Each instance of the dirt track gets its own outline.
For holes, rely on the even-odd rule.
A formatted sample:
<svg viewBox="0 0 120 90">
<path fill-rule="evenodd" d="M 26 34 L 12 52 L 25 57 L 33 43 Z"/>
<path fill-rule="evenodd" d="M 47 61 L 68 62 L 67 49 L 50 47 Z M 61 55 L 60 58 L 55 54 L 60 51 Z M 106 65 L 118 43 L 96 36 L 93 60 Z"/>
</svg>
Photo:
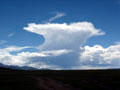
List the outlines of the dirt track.
<svg viewBox="0 0 120 90">
<path fill-rule="evenodd" d="M 38 84 L 37 85 L 40 90 L 74 90 L 76 89 L 67 84 L 63 84 L 63 83 L 56 80 L 51 79 L 42 77 L 41 78 L 39 77 L 40 78 L 35 78 L 38 82 Z"/>
</svg>

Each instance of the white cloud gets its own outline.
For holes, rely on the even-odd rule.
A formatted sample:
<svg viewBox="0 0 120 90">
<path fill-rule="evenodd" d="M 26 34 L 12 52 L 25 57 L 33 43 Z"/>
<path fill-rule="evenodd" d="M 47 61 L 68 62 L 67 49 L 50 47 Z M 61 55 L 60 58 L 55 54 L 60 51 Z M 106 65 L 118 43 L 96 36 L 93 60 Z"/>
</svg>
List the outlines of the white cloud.
<svg viewBox="0 0 120 90">
<path fill-rule="evenodd" d="M 118 67 L 120 64 L 120 44 L 118 43 L 114 45 L 108 46 L 110 47 L 105 48 L 100 45 L 96 45 L 92 47 L 88 46 L 82 46 L 89 38 L 95 36 L 103 35 L 106 34 L 99 29 L 95 28 L 95 27 L 92 23 L 88 22 L 75 22 L 69 24 L 65 23 L 59 24 L 61 23 L 54 23 L 38 24 L 32 23 L 27 25 L 29 26 L 25 27 L 24 26 L 24 30 L 41 35 L 45 38 L 45 42 L 41 45 L 38 47 L 19 47 L 13 46 L 5 48 L 0 49 L 0 63 L 13 65 L 24 66 L 32 66 L 37 68 L 41 68 L 60 69 L 76 69 L 74 68 L 83 69 L 91 69 L 105 68 Z M 27 48 L 34 48 L 40 50 L 36 52 L 23 51 Z M 11 54 L 11 52 L 16 52 L 16 55 Z"/>
<path fill-rule="evenodd" d="M 79 49 L 80 45 L 81 45 L 85 42 L 86 42 L 87 39 L 93 36 L 103 35 L 106 34 L 99 29 L 96 29 L 92 23 L 88 22 L 76 22 L 74 23 L 69 24 L 65 23 L 61 24 L 57 23 L 53 23 L 41 24 L 36 24 L 34 23 L 28 24 L 28 27 L 24 27 L 24 30 L 35 33 L 41 35 L 45 38 L 45 42 L 39 47 L 44 50 L 44 49 L 48 50 L 65 49 Z"/>
<path fill-rule="evenodd" d="M 95 70 L 98 69 L 96 70 L 101 69 L 109 69 L 113 67 L 107 66 L 98 66 L 86 65 L 81 65 L 79 66 L 75 66 L 70 69 L 75 70 L 88 70 L 93 69 Z"/>
<path fill-rule="evenodd" d="M 55 16 L 50 18 L 49 18 L 48 22 L 51 22 L 55 20 L 64 16 L 65 16 L 65 13 L 63 13 L 57 12 Z"/>
<path fill-rule="evenodd" d="M 48 51 L 34 52 L 23 52 L 16 54 L 19 56 L 24 57 L 22 56 L 27 57 L 48 57 L 55 56 L 59 56 L 63 54 L 67 54 L 71 52 L 72 51 L 64 50 L 55 50 L 53 51 Z"/>
<path fill-rule="evenodd" d="M 30 66 L 38 68 L 47 68 L 56 69 L 60 69 L 60 67 L 57 67 L 59 66 L 53 64 L 49 64 L 46 62 L 48 58 L 50 58 L 58 56 L 65 54 L 67 54 L 71 52 L 72 51 L 62 50 L 57 50 L 49 51 L 33 52 L 27 52 L 29 51 L 24 52 L 24 49 L 29 48 L 34 48 L 32 47 L 27 47 L 29 46 L 23 47 L 11 46 L 9 47 L 0 49 L 0 63 L 2 63 L 7 65 L 11 65 L 26 66 Z M 16 52 L 16 53 L 15 55 L 10 53 L 12 52 Z M 37 62 L 36 60 L 37 58 Z"/>
<path fill-rule="evenodd" d="M 0 45 L 6 44 L 8 42 L 5 40 L 0 40 Z"/>
<path fill-rule="evenodd" d="M 82 48 L 83 50 L 83 52 L 79 54 L 81 55 L 80 58 L 80 63 L 82 63 L 86 64 L 99 66 L 100 65 L 116 66 L 119 66 L 120 64 L 120 44 L 115 44 L 117 45 L 112 45 L 106 48 L 101 47 L 103 46 L 98 45 L 92 46 L 94 47 L 86 46 Z"/>
<path fill-rule="evenodd" d="M 29 46 L 20 47 L 16 46 L 9 46 L 9 47 L 2 49 L 0 49 L 1 50 L 3 50 L 7 52 L 11 52 L 16 51 L 16 52 L 27 48 L 33 48 Z"/>
<path fill-rule="evenodd" d="M 42 51 L 43 54 L 49 55 L 52 56 L 50 55 L 55 56 L 59 56 L 63 54 L 67 54 L 73 51 L 64 49 L 62 50 L 58 50 L 46 51 Z"/>
<path fill-rule="evenodd" d="M 16 58 L 13 58 L 13 55 L 11 54 L 11 52 L 17 52 L 17 51 L 20 51 L 26 48 L 28 48 L 28 47 L 16 47 L 16 46 L 11 46 L 6 48 L 2 48 L 0 49 L 0 63 L 7 64 L 7 65 L 12 64 L 13 65 L 14 62 L 16 61 Z M 13 60 L 13 59 L 15 59 Z M 15 61 L 14 60 L 15 60 Z M 19 62 L 20 62 L 20 61 Z"/>
<path fill-rule="evenodd" d="M 42 24 L 38 24 L 32 23 L 27 25 L 29 26 L 25 27 L 24 26 L 24 30 L 41 35 L 45 38 L 45 42 L 38 48 L 36 49 L 40 49 L 42 53 L 44 53 L 46 55 L 51 55 L 54 57 L 45 57 L 44 60 L 45 62 L 43 63 L 50 63 L 47 65 L 53 65 L 61 67 L 65 69 L 69 68 L 78 63 L 78 52 L 82 52 L 80 50 L 80 46 L 81 46 L 86 42 L 88 38 L 95 36 L 103 35 L 106 34 L 99 29 L 96 29 L 92 23 L 88 22 L 75 22 L 73 23 L 68 24 L 66 23 L 61 24 L 57 23 L 52 23 Z M 39 57 L 37 59 L 41 60 L 41 57 Z M 36 58 L 32 58 L 32 59 L 36 59 Z M 38 60 L 36 61 L 39 62 Z M 34 60 L 33 62 L 35 62 Z"/>
</svg>

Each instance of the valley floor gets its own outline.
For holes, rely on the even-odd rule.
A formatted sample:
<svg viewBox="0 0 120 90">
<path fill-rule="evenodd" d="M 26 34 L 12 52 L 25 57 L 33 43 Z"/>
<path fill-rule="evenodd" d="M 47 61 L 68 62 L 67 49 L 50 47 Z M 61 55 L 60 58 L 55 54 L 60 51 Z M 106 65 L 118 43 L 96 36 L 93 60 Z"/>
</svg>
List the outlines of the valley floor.
<svg viewBox="0 0 120 90">
<path fill-rule="evenodd" d="M 30 71 L 18 70 L 14 70 L 10 69 L 0 68 L 0 90 L 120 90 L 120 70 L 58 70 L 60 71 L 52 70 L 36 70 Z"/>
</svg>

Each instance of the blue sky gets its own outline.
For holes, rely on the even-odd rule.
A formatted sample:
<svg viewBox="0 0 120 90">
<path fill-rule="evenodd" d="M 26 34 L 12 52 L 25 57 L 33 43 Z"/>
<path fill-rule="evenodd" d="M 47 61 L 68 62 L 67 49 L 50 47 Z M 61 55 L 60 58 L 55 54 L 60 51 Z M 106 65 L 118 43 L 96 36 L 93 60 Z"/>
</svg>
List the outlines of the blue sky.
<svg viewBox="0 0 120 90">
<path fill-rule="evenodd" d="M 35 23 L 36 25 L 41 24 L 49 23 L 53 24 L 56 23 L 60 24 L 65 23 L 69 24 L 75 22 L 75 23 L 80 22 L 84 22 L 84 21 L 92 23 L 96 29 L 100 29 L 101 31 L 105 33 L 105 35 L 95 36 L 96 37 L 87 38 L 87 42 L 82 44 L 85 46 L 94 47 L 94 45 L 100 45 L 104 48 L 108 48 L 112 45 L 114 45 L 117 41 L 117 46 L 120 41 L 120 34 L 119 36 L 120 30 L 120 24 L 119 26 L 120 20 L 120 1 L 118 0 L 0 0 L 0 48 L 4 49 L 5 48 L 12 46 L 23 47 L 27 46 L 31 46 L 33 48 L 27 48 L 19 52 L 32 52 L 39 51 L 37 48 L 42 44 L 43 44 L 45 40 L 44 35 L 41 35 L 40 32 L 33 32 L 29 30 L 24 30 L 24 27 L 29 27 L 28 24 L 31 23 Z M 50 19 L 58 14 L 62 14 L 60 13 L 65 14 L 49 22 L 49 18 Z M 58 48 L 53 48 L 56 49 Z"/>
<path fill-rule="evenodd" d="M 23 27 L 28 23 L 33 22 L 40 23 L 45 20 L 46 20 L 51 17 L 54 16 L 54 12 L 62 12 L 66 13 L 66 16 L 53 22 L 66 22 L 71 23 L 69 22 L 84 21 L 89 21 L 95 24 L 95 26 L 103 30 L 107 33 L 107 35 L 102 37 L 91 39 L 90 38 L 89 44 L 95 44 L 93 43 L 101 44 L 107 46 L 110 44 L 114 43 L 115 41 L 119 41 L 120 25 L 119 27 L 120 19 L 120 5 L 118 0 L 111 0 L 107 1 L 103 0 L 98 1 L 94 0 L 75 0 L 77 1 L 72 0 L 68 1 L 69 0 L 59 0 L 61 1 L 55 0 L 19 0 L 21 1 L 15 0 L 10 1 L 8 0 L 1 0 L 0 3 L 0 13 L 1 11 L 0 18 L 0 26 L 1 24 L 0 31 L 0 38 L 3 40 L 8 40 L 10 45 L 14 44 L 21 45 L 29 45 L 31 40 L 31 39 L 35 39 L 33 45 L 37 45 L 42 42 L 42 40 L 38 42 L 38 40 L 39 36 L 35 35 L 32 38 L 31 35 L 34 35 L 21 30 L 23 29 Z M 15 33 L 14 38 L 9 38 L 6 36 L 10 33 Z M 28 43 L 26 41 L 27 39 Z M 26 36 L 25 38 L 23 37 Z M 22 37 L 24 38 L 19 38 Z M 16 42 L 19 41 L 18 43 Z M 19 43 L 21 42 L 22 44 Z"/>
</svg>

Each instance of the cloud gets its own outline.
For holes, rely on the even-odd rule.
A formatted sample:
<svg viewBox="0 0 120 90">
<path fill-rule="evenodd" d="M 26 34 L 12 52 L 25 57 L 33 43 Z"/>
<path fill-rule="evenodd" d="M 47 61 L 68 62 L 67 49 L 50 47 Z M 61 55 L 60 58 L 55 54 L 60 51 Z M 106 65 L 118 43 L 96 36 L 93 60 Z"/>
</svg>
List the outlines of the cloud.
<svg viewBox="0 0 120 90">
<path fill-rule="evenodd" d="M 48 62 L 50 59 L 49 58 L 50 58 L 62 55 L 64 54 L 64 55 L 69 53 L 72 51 L 62 50 L 46 51 L 41 51 L 35 52 L 23 51 L 28 48 L 34 48 L 32 47 L 27 46 L 23 47 L 11 46 L 6 48 L 1 48 L 0 51 L 0 63 L 2 63 L 8 65 L 12 65 L 25 66 L 29 66 L 39 68 L 48 68 L 55 69 L 59 69 L 61 68 L 57 66 L 59 65 L 51 64 L 48 63 Z M 17 54 L 12 54 L 11 52 L 15 52 Z M 48 59 L 49 59 L 48 61 L 47 59 Z"/>
<path fill-rule="evenodd" d="M 26 48 L 29 48 L 27 47 L 21 47 L 13 46 L 9 46 L 11 47 L 4 48 L 0 48 L 0 63 L 1 63 L 5 64 L 10 65 L 8 64 L 13 65 L 14 62 L 15 64 L 16 58 L 13 58 L 13 54 L 12 56 L 11 52 L 15 52 L 20 51 Z M 19 62 L 21 61 L 20 59 Z M 13 59 L 14 59 L 14 60 L 13 61 Z"/>
<path fill-rule="evenodd" d="M 75 22 L 73 23 L 68 24 L 66 23 L 61 24 L 57 23 L 52 23 L 42 24 L 38 24 L 32 23 L 27 25 L 29 26 L 25 27 L 24 26 L 24 30 L 34 33 L 41 35 L 45 38 L 45 42 L 39 47 L 44 50 L 44 49 L 48 50 L 65 49 L 71 49 L 76 50 L 74 49 L 79 49 L 80 45 L 81 45 L 86 42 L 87 39 L 93 36 L 105 35 L 103 34 L 106 34 L 99 29 L 96 29 L 92 23 L 88 22 Z"/>
<path fill-rule="evenodd" d="M 82 46 L 82 44 L 86 42 L 87 39 L 93 36 L 105 35 L 103 34 L 106 34 L 99 29 L 96 29 L 92 23 L 88 22 L 74 22 L 76 23 L 71 23 L 69 24 L 65 23 L 61 24 L 57 23 L 37 24 L 34 23 L 30 24 L 26 27 L 24 27 L 24 30 L 41 35 L 45 38 L 45 42 L 41 45 L 38 47 L 23 47 L 11 46 L 6 48 L 2 48 L 0 51 L 0 53 L 4 52 L 0 57 L 0 63 L 12 65 L 27 66 L 32 66 L 37 68 L 41 68 L 60 69 L 69 69 L 73 66 L 77 65 L 79 59 L 78 58 L 80 50 L 80 46 Z M 23 51 L 27 48 L 35 48 L 39 51 L 35 52 Z M 11 52 L 15 52 L 17 54 L 12 54 Z"/>
<path fill-rule="evenodd" d="M 6 44 L 8 42 L 5 40 L 0 40 L 0 45 Z"/>
<path fill-rule="evenodd" d="M 58 50 L 46 51 L 42 51 L 43 54 L 49 55 L 52 56 L 50 55 L 55 56 L 59 56 L 63 54 L 67 54 L 73 51 L 64 49 L 62 50 Z"/>
<path fill-rule="evenodd" d="M 92 37 L 97 36 L 103 35 L 106 33 L 96 28 L 95 27 L 91 22 L 74 22 L 69 24 L 67 23 L 52 23 L 38 24 L 32 23 L 27 25 L 29 26 L 24 27 L 24 30 L 40 35 L 42 35 L 45 40 L 43 44 L 36 47 L 28 47 L 30 46 L 23 47 L 11 46 L 4 48 L 0 49 L 0 63 L 11 65 L 26 66 L 30 66 L 38 68 L 60 69 L 91 69 L 110 68 L 115 68 L 119 67 L 120 63 L 120 44 L 118 43 L 117 43 L 106 48 L 100 45 L 94 45 L 93 47 L 86 45 L 88 46 L 83 46 L 88 39 Z M 27 48 L 33 48 L 38 50 L 36 52 L 32 52 L 23 50 Z M 17 54 L 12 54 L 12 52 L 14 52 Z"/>
<path fill-rule="evenodd" d="M 100 45 L 94 45 L 93 47 L 87 46 L 86 46 L 82 48 L 83 52 L 81 53 L 80 54 L 80 63 L 83 64 L 95 66 L 107 66 L 105 67 L 109 66 L 113 67 L 111 68 L 118 67 L 120 64 L 120 44 L 114 44 L 116 45 L 112 45 L 106 48 L 105 48 Z"/>
<path fill-rule="evenodd" d="M 15 33 L 10 33 L 9 32 L 8 37 L 12 37 L 14 34 Z"/>
<path fill-rule="evenodd" d="M 88 38 L 95 36 L 103 35 L 106 34 L 99 29 L 96 29 L 94 25 L 90 22 L 74 22 L 69 24 L 65 23 L 59 24 L 61 23 L 54 23 L 38 24 L 32 23 L 27 25 L 29 26 L 25 27 L 24 26 L 24 30 L 41 35 L 44 37 L 45 41 L 43 44 L 36 48 L 39 49 L 40 49 L 41 52 L 48 51 L 43 54 L 46 54 L 53 55 L 55 56 L 42 58 L 44 61 L 44 63 L 48 63 L 46 64 L 52 66 L 54 65 L 64 69 L 69 69 L 74 66 L 78 65 L 78 59 L 80 51 L 80 47 L 88 40 Z M 43 61 L 40 61 L 41 57 L 33 57 L 35 58 L 31 58 L 33 64 L 36 60 L 37 64 L 39 62 L 43 62 Z M 67 53 L 62 54 L 60 54 L 61 51 L 63 53 L 63 51 Z M 57 52 L 55 51 L 59 50 L 59 53 Z M 58 54 L 60 55 L 56 56 Z M 50 50 L 50 54 L 49 52 Z"/>
<path fill-rule="evenodd" d="M 57 12 L 55 16 L 50 18 L 49 18 L 48 22 L 51 22 L 55 20 L 64 16 L 65 16 L 65 13 L 63 13 Z"/>
<path fill-rule="evenodd" d="M 100 45 L 96 45 L 92 47 L 88 46 L 81 47 L 80 50 L 82 51 L 78 52 L 74 52 L 66 49 L 60 50 L 42 51 L 35 52 L 23 51 L 24 49 L 29 48 L 34 48 L 32 47 L 27 47 L 29 46 L 23 47 L 11 46 L 9 47 L 0 49 L 0 63 L 6 64 L 9 65 L 27 66 L 35 67 L 40 69 L 41 68 L 57 69 L 103 69 L 114 68 L 118 68 L 120 64 L 120 44 L 114 44 L 116 45 L 112 45 L 106 48 L 105 48 Z M 11 52 L 18 52 L 15 55 L 11 54 Z"/>
<path fill-rule="evenodd" d="M 33 48 L 29 46 L 20 47 L 16 46 L 9 46 L 9 47 L 2 49 L 0 49 L 1 50 L 3 50 L 7 52 L 20 51 L 27 48 Z"/>
<path fill-rule="evenodd" d="M 96 69 L 109 69 L 114 67 L 110 67 L 110 66 L 92 66 L 92 65 L 80 65 L 80 66 L 75 66 L 71 68 L 73 70 L 89 70 L 89 69 L 94 69 L 95 71 Z M 115 68 L 115 67 L 114 68 Z"/>
</svg>

